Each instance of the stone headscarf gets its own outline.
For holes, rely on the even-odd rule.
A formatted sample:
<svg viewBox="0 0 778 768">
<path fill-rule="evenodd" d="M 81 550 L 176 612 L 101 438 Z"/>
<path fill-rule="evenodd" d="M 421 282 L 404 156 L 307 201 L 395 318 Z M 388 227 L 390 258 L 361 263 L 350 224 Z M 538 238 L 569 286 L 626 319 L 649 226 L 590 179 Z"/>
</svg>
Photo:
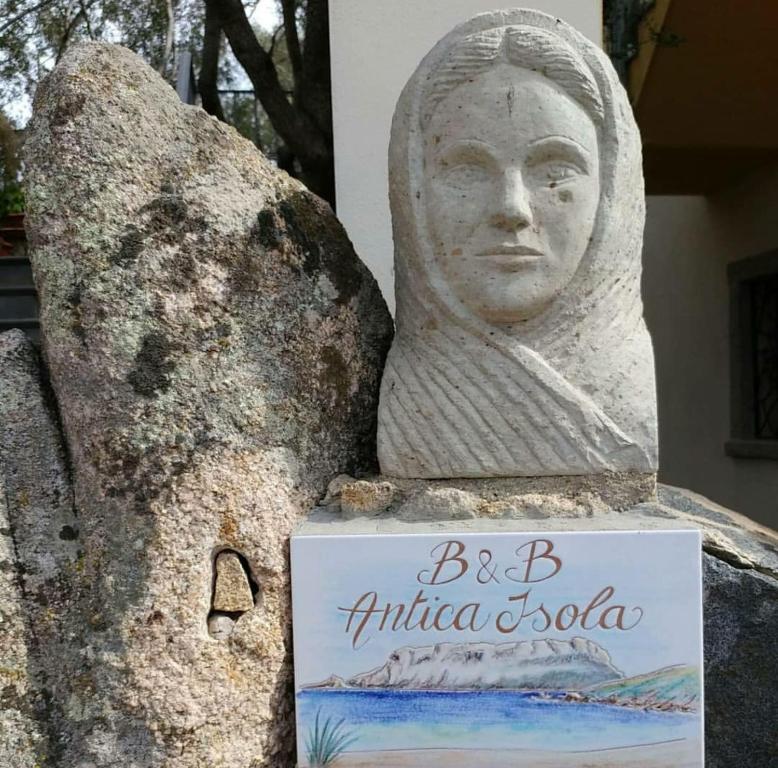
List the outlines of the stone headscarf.
<svg viewBox="0 0 778 768">
<path fill-rule="evenodd" d="M 425 58 L 404 89 L 395 113 L 390 144 L 390 193 L 395 247 L 397 331 L 384 374 L 379 411 L 378 450 L 382 473 L 395 476 L 437 478 L 590 474 L 612 471 L 654 472 L 657 460 L 654 369 L 651 342 L 643 320 L 640 286 L 644 201 L 639 134 L 624 90 L 604 52 L 567 24 L 541 13 L 525 9 L 480 14 L 451 32 Z M 437 104 L 429 84 L 457 76 L 450 57 L 462 44 L 478 53 L 471 65 L 485 72 L 494 60 L 494 40 L 504 47 L 506 37 L 525 51 L 520 65 L 535 68 L 532 56 L 540 57 L 543 72 L 565 90 L 564 76 L 554 74 L 554 60 L 573 62 L 596 89 L 587 108 L 600 110 L 597 123 L 600 158 L 600 201 L 590 243 L 572 280 L 545 310 L 510 333 L 479 318 L 454 295 L 438 265 L 428 232 L 424 179 L 424 123 Z"/>
</svg>

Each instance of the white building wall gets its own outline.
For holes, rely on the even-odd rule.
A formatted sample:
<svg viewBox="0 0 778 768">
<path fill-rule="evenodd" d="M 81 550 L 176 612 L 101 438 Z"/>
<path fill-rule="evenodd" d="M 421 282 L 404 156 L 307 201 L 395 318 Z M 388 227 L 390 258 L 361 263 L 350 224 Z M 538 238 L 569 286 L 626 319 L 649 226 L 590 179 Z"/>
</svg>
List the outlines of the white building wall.
<svg viewBox="0 0 778 768">
<path fill-rule="evenodd" d="M 726 457 L 723 447 L 730 435 L 729 336 L 729 291 L 727 277 L 727 263 L 778 248 L 778 167 L 762 170 L 734 188 L 710 197 L 649 197 L 644 250 L 644 275 L 643 290 L 647 322 L 654 340 L 657 369 L 660 440 L 660 481 L 692 489 L 774 528 L 778 528 L 778 461 Z"/>
<path fill-rule="evenodd" d="M 329 0 L 331 41 L 334 139 L 337 211 L 360 256 L 376 277 L 392 310 L 394 305 L 392 236 L 388 199 L 387 158 L 391 120 L 396 102 L 405 84 L 421 60 L 435 43 L 459 23 L 478 13 L 503 7 L 493 0 Z M 570 23 L 598 44 L 602 42 L 602 0 L 534 0 L 525 5 L 557 16 Z"/>
</svg>

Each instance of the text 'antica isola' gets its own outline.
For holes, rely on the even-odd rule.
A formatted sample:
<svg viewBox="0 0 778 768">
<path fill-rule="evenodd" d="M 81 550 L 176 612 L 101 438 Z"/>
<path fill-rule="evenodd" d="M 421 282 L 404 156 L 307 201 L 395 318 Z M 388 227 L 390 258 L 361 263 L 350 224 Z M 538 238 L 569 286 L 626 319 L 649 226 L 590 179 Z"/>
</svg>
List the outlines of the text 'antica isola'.
<svg viewBox="0 0 778 768">
<path fill-rule="evenodd" d="M 526 543 L 515 550 L 516 564 L 502 568 L 496 563 L 490 550 L 479 549 L 477 564 L 471 562 L 465 544 L 457 540 L 444 541 L 431 549 L 432 567 L 418 571 L 415 581 L 422 586 L 409 601 L 397 602 L 383 601 L 377 591 L 366 591 L 357 598 L 351 607 L 338 607 L 348 616 L 345 631 L 350 637 L 353 649 L 364 647 L 374 632 L 446 632 L 452 630 L 466 632 L 480 632 L 491 628 L 504 635 L 572 630 L 606 630 L 629 631 L 639 624 L 645 613 L 640 606 L 629 607 L 615 602 L 616 588 L 612 585 L 605 585 L 589 599 L 571 601 L 559 606 L 548 605 L 533 593 L 533 587 L 506 596 L 506 608 L 496 613 L 489 611 L 479 602 L 454 603 L 442 601 L 440 596 L 430 594 L 424 587 L 437 587 L 453 583 L 469 574 L 479 585 L 510 584 L 534 585 L 554 578 L 563 568 L 563 560 L 554 553 L 552 540 L 540 538 Z"/>
</svg>

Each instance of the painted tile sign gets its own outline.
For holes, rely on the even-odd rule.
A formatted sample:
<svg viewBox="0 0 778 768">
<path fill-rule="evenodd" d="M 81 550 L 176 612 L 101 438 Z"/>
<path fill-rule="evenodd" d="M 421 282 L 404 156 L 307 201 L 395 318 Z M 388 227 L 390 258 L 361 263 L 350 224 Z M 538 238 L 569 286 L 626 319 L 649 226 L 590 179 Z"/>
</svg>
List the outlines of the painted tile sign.
<svg viewBox="0 0 778 768">
<path fill-rule="evenodd" d="M 702 675 L 700 537 L 695 531 L 330 536 L 297 536 L 292 539 L 293 617 L 299 766 L 346 768 L 422 768 L 583 767 L 702 768 Z"/>
</svg>

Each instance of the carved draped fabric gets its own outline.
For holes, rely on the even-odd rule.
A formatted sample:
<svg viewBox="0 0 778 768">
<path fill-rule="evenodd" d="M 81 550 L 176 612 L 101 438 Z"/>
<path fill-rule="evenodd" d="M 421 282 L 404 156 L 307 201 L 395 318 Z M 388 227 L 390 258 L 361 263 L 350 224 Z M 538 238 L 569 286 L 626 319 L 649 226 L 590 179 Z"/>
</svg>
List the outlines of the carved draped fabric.
<svg viewBox="0 0 778 768">
<path fill-rule="evenodd" d="M 640 140 L 626 96 L 607 58 L 599 49 L 566 24 L 536 11 L 517 10 L 481 14 L 453 31 L 426 57 L 404 90 L 395 112 L 390 149 L 390 195 L 394 230 L 398 330 L 384 372 L 379 412 L 378 449 L 382 473 L 395 476 L 432 478 L 587 474 L 608 471 L 655 471 L 657 458 L 654 371 L 650 338 L 643 322 L 640 292 L 641 254 L 644 211 Z M 429 106 L 425 87 L 452 47 L 465 37 L 486 33 L 507 26 L 511 35 L 538 34 L 578 53 L 598 88 L 603 115 L 599 130 L 601 194 L 592 240 L 571 282 L 546 310 L 522 324 L 521 334 L 509 334 L 475 316 L 452 294 L 437 264 L 428 236 L 423 178 L 423 110 Z"/>
</svg>

